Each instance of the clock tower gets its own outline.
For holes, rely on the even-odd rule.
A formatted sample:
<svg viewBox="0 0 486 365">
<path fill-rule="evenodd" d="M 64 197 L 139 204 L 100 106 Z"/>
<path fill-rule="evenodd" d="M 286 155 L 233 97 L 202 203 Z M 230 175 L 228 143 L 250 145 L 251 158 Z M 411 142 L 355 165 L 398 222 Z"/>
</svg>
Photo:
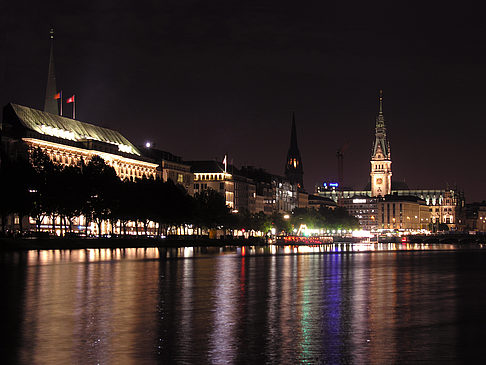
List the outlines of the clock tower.
<svg viewBox="0 0 486 365">
<path fill-rule="evenodd" d="M 383 95 L 382 90 L 380 90 L 379 101 L 379 112 L 376 119 L 375 136 L 371 159 L 371 194 L 373 197 L 380 196 L 384 196 L 391 193 L 391 179 L 392 175 L 391 166 L 391 161 L 390 146 L 386 134 L 385 122 L 383 112 Z"/>
</svg>

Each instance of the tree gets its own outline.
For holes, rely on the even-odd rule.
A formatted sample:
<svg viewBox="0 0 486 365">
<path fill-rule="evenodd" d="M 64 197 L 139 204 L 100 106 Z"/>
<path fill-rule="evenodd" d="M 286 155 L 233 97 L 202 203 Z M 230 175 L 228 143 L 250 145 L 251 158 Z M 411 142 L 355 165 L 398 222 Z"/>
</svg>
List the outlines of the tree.
<svg viewBox="0 0 486 365">
<path fill-rule="evenodd" d="M 34 171 L 28 161 L 20 159 L 13 163 L 9 161 L 4 161 L 0 167 L 0 213 L 2 220 L 2 232 L 5 232 L 6 217 L 11 214 L 17 214 L 19 218 L 20 231 L 23 231 L 22 222 L 22 218 L 31 212 L 34 202 L 33 190 Z"/>
<path fill-rule="evenodd" d="M 230 214 L 229 209 L 226 205 L 224 196 L 218 192 L 212 189 L 207 189 L 195 194 L 195 222 L 197 226 L 207 228 L 215 228 L 219 225 L 223 224 L 228 215 Z"/>
<path fill-rule="evenodd" d="M 439 223 L 438 228 L 439 231 L 449 231 L 449 226 L 445 223 Z"/>
<path fill-rule="evenodd" d="M 87 219 L 87 224 L 89 219 L 95 222 L 98 227 L 99 236 L 101 236 L 101 225 L 104 220 L 108 220 L 111 216 L 111 212 L 115 198 L 114 192 L 117 190 L 113 188 L 119 181 L 114 169 L 105 163 L 105 162 L 100 156 L 93 156 L 84 169 L 83 174 L 83 182 L 87 200 L 82 210 Z"/>
<path fill-rule="evenodd" d="M 57 172 L 57 187 L 55 197 L 57 209 L 57 212 L 61 218 L 61 232 L 62 228 L 63 222 L 67 230 L 72 231 L 72 225 L 75 218 L 81 215 L 83 206 L 86 200 L 86 195 L 82 193 L 84 192 L 82 170 L 83 163 L 77 166 L 66 166 Z"/>
<path fill-rule="evenodd" d="M 34 148 L 30 153 L 30 162 L 34 171 L 34 177 L 32 183 L 32 187 L 31 191 L 33 195 L 34 199 L 31 215 L 35 220 L 38 232 L 45 216 L 51 216 L 54 223 L 57 208 L 59 204 L 59 199 L 56 199 L 57 187 L 57 177 L 58 167 L 54 164 L 46 153 L 41 148 Z"/>
</svg>

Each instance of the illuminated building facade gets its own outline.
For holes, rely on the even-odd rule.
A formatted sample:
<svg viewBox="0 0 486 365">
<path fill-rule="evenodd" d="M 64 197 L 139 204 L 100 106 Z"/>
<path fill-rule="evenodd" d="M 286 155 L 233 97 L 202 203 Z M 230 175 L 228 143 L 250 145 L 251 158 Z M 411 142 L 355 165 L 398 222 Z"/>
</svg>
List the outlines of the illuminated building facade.
<svg viewBox="0 0 486 365">
<path fill-rule="evenodd" d="M 194 177 L 194 193 L 199 193 L 206 189 L 212 189 L 220 193 L 224 196 L 226 204 L 232 210 L 254 209 L 255 205 L 255 188 L 253 182 L 246 182 L 240 179 L 233 174 L 234 168 L 230 166 L 231 173 L 227 172 L 222 164 L 216 161 L 189 161 L 188 163 L 191 167 Z M 245 185 L 252 184 L 253 189 Z"/>
<path fill-rule="evenodd" d="M 379 106 L 379 112 L 376 119 L 375 138 L 371 159 L 371 170 L 370 174 L 371 180 L 371 196 L 375 197 L 378 196 L 384 196 L 391 193 L 392 188 L 391 183 L 392 172 L 391 169 L 391 161 L 390 146 L 387 139 L 385 121 L 383 113 L 383 97 L 382 92 L 380 89 Z"/>
<path fill-rule="evenodd" d="M 233 166 L 228 166 L 228 172 L 225 172 L 224 165 L 215 161 L 188 161 L 194 174 L 194 194 L 209 188 L 219 192 L 224 195 L 227 206 L 234 210 L 240 211 L 247 210 L 251 213 L 263 212 L 266 214 L 271 214 L 275 212 L 284 213 L 290 212 L 297 207 L 307 207 L 308 204 L 307 193 L 298 191 L 297 184 L 293 184 L 285 178 L 267 173 L 263 170 L 248 166 L 242 167 L 240 170 Z"/>
<path fill-rule="evenodd" d="M 388 195 L 383 199 L 379 199 L 377 204 L 378 208 L 377 221 L 378 219 L 378 228 L 396 230 L 411 230 L 415 231 L 422 230 L 429 230 L 431 221 L 431 215 L 430 208 L 426 205 L 425 201 L 415 196 L 408 196 Z"/>
<path fill-rule="evenodd" d="M 366 196 L 367 195 L 356 195 L 350 198 L 342 198 L 338 200 L 338 205 L 346 209 L 349 214 L 355 217 L 359 220 L 360 228 L 364 230 L 370 231 L 374 230 L 378 227 L 377 218 L 378 213 L 377 209 L 377 205 L 379 198 Z"/>
<path fill-rule="evenodd" d="M 392 195 L 403 196 L 412 196 L 424 200 L 429 210 L 431 217 L 430 223 L 436 224 L 441 223 L 447 224 L 450 230 L 461 228 L 462 224 L 461 219 L 462 211 L 464 204 L 464 198 L 461 192 L 456 189 L 392 189 Z M 317 192 L 318 196 L 329 198 L 336 202 L 352 199 L 356 196 L 372 197 L 370 190 L 352 190 L 336 191 L 320 189 L 318 187 Z"/>
<path fill-rule="evenodd" d="M 287 155 L 285 170 L 285 176 L 288 181 L 292 184 L 296 184 L 299 189 L 304 189 L 303 176 L 303 166 L 301 157 L 297 141 L 297 136 L 295 120 L 295 115 L 296 114 L 292 113 L 292 118 L 291 133 L 290 144 Z"/>
<path fill-rule="evenodd" d="M 158 176 L 157 164 L 151 160 L 143 157 L 136 147 L 118 132 L 116 131 L 26 107 L 11 103 L 4 107 L 2 126 L 2 141 L 4 153 L 8 156 L 16 155 L 38 147 L 45 151 L 54 163 L 65 165 L 78 165 L 81 159 L 86 163 L 95 155 L 104 159 L 107 164 L 113 167 L 120 179 L 154 178 Z"/>
</svg>

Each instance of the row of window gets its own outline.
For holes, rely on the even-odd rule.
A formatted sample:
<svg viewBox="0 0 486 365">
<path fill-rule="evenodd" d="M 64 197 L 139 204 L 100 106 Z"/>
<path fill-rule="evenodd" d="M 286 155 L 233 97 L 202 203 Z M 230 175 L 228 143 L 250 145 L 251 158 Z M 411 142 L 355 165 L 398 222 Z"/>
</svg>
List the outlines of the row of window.
<svg viewBox="0 0 486 365">
<path fill-rule="evenodd" d="M 195 178 L 201 180 L 224 180 L 224 174 L 203 174 L 199 175 L 196 175 Z"/>
</svg>

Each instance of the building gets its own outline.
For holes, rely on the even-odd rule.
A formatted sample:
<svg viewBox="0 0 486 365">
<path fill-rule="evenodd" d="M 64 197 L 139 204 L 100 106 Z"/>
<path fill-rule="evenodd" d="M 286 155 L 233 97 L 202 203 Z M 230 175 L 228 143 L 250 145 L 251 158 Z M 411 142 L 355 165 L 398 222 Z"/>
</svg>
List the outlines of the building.
<svg viewBox="0 0 486 365">
<path fill-rule="evenodd" d="M 297 189 L 297 207 L 300 208 L 308 208 L 309 206 L 309 194 L 306 192 L 302 190 Z"/>
<path fill-rule="evenodd" d="M 331 209 L 334 210 L 337 206 L 336 202 L 331 199 L 319 196 L 320 195 L 315 195 L 309 194 L 308 197 L 308 207 L 311 208 L 318 210 L 321 208 Z"/>
<path fill-rule="evenodd" d="M 244 166 L 239 170 L 239 174 L 247 177 L 253 180 L 256 185 L 257 197 L 261 195 L 263 202 L 263 212 L 267 214 L 271 214 L 275 212 L 280 213 L 287 213 L 298 207 L 305 208 L 308 206 L 308 194 L 298 187 L 298 183 L 293 183 L 287 178 L 269 173 L 262 169 L 256 168 L 252 166 Z"/>
<path fill-rule="evenodd" d="M 346 209 L 349 214 L 355 217 L 359 220 L 360 228 L 364 230 L 370 231 L 374 231 L 378 228 L 378 224 L 377 220 L 378 210 L 377 205 L 380 198 L 376 197 L 372 197 L 364 195 L 356 195 L 350 198 L 342 198 L 338 200 L 338 205 Z"/>
<path fill-rule="evenodd" d="M 479 208 L 478 213 L 478 214 L 476 226 L 478 231 L 485 233 L 486 231 L 486 205 L 483 205 Z"/>
<path fill-rule="evenodd" d="M 235 211 L 241 211 L 246 210 L 251 213 L 257 213 L 256 185 L 253 180 L 241 175 L 235 167 L 230 165 L 228 173 L 224 165 L 215 161 L 189 161 L 194 178 L 194 192 L 198 193 L 205 189 L 209 188 L 221 193 L 225 197 L 226 205 L 231 209 Z"/>
<path fill-rule="evenodd" d="M 194 194 L 199 193 L 206 189 L 212 189 L 222 194 L 225 198 L 226 205 L 231 209 L 235 210 L 235 183 L 233 178 L 233 174 L 229 173 L 219 162 L 213 161 L 188 161 L 185 162 L 191 166 L 191 171 L 194 175 L 193 182 Z"/>
<path fill-rule="evenodd" d="M 159 164 L 160 177 L 165 181 L 171 180 L 176 184 L 180 184 L 185 188 L 189 195 L 194 195 L 194 175 L 191 171 L 191 166 L 188 164 L 183 162 L 181 157 L 172 154 L 168 152 L 157 149 L 149 145 L 139 147 L 140 152 L 145 156 L 151 159 Z"/>
<path fill-rule="evenodd" d="M 429 230 L 431 221 L 431 216 L 429 208 L 423 199 L 418 198 L 415 196 L 401 196 L 394 194 L 385 196 L 383 199 L 378 199 L 377 205 L 378 209 L 377 220 L 379 229 L 402 230 L 410 230 L 414 231 L 425 230 Z"/>
<path fill-rule="evenodd" d="M 82 158 L 86 163 L 95 155 L 104 159 L 107 164 L 113 167 L 120 179 L 155 178 L 159 175 L 158 164 L 152 160 L 142 156 L 139 150 L 129 141 L 117 131 L 105 128 L 20 105 L 10 103 L 3 108 L 2 133 L 2 147 L 3 155 L 7 158 L 14 159 L 20 154 L 25 154 L 30 150 L 37 147 L 46 152 L 53 162 L 64 165 L 77 165 Z"/>
<path fill-rule="evenodd" d="M 224 165 L 216 161 L 188 161 L 187 163 L 191 165 L 191 170 L 194 175 L 194 193 L 210 188 L 219 192 L 225 196 L 226 205 L 236 211 L 241 211 L 246 210 L 251 213 L 265 212 L 265 214 L 280 213 L 288 213 L 297 207 L 308 207 L 307 193 L 298 191 L 297 184 L 293 184 L 283 177 L 267 173 L 266 171 L 249 166 L 245 166 L 239 169 L 229 164 L 227 171 Z"/>
<path fill-rule="evenodd" d="M 436 189 L 410 189 L 404 182 L 392 181 L 390 142 L 387 139 L 385 122 L 383 111 L 383 97 L 380 90 L 379 106 L 379 110 L 375 125 L 375 138 L 371 157 L 370 182 L 367 186 L 362 189 L 341 188 L 337 183 L 324 183 L 315 187 L 316 194 L 322 197 L 331 199 L 337 203 L 343 199 L 348 199 L 352 200 L 355 196 L 366 197 L 376 197 L 389 195 L 400 196 L 412 196 L 419 199 L 424 200 L 431 214 L 431 223 L 437 224 L 442 223 L 446 224 L 452 230 L 460 229 L 464 227 L 463 217 L 464 198 L 463 193 L 456 188 Z"/>
<path fill-rule="evenodd" d="M 465 205 L 464 213 L 465 217 L 465 229 L 468 231 L 473 231 L 486 233 L 486 200 L 480 203 L 478 202 Z"/>
<path fill-rule="evenodd" d="M 371 159 L 371 170 L 370 174 L 371 180 L 371 197 L 390 195 L 392 189 L 391 184 L 392 171 L 391 170 L 391 159 L 390 146 L 387 139 L 385 121 L 383 113 L 383 97 L 382 90 L 380 90 L 379 105 L 379 112 L 376 119 L 375 138 Z"/>
<path fill-rule="evenodd" d="M 304 189 L 303 177 L 303 173 L 304 174 L 302 161 L 297 141 L 297 136 L 295 120 L 295 115 L 293 112 L 292 115 L 291 134 L 290 141 L 290 145 L 288 150 L 286 162 L 284 175 L 287 180 L 292 184 L 297 184 L 298 189 Z"/>
</svg>

